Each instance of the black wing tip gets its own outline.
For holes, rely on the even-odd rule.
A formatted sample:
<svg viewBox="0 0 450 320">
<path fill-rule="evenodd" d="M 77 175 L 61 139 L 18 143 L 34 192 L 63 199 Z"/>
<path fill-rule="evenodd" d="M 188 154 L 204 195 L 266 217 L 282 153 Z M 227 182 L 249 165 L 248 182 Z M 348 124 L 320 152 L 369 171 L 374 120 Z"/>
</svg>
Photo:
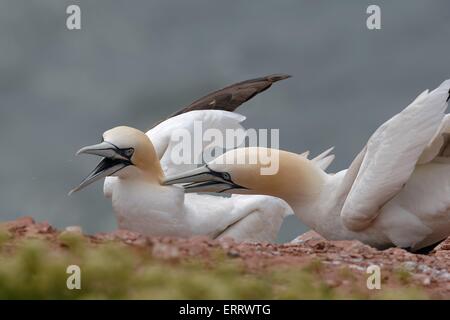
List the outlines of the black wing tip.
<svg viewBox="0 0 450 320">
<path fill-rule="evenodd" d="M 267 80 L 268 81 L 272 83 L 287 79 L 292 77 L 292 75 L 280 73 L 281 74 L 272 74 L 265 77 Z"/>
<path fill-rule="evenodd" d="M 448 96 L 446 100 L 446 102 L 449 102 L 450 98 L 450 88 L 448 91 Z"/>
<path fill-rule="evenodd" d="M 263 83 L 268 84 L 269 86 L 276 82 L 293 77 L 289 74 L 279 73 L 276 74 L 272 74 L 265 76 L 254 78 L 249 79 L 239 82 L 235 83 L 224 88 L 222 89 L 229 89 L 234 87 L 238 87 L 244 85 L 252 85 L 256 83 L 260 84 Z"/>
<path fill-rule="evenodd" d="M 232 112 L 241 105 L 255 96 L 271 87 L 273 83 L 293 77 L 291 75 L 282 73 L 276 73 L 261 77 L 250 79 L 236 83 L 210 93 L 196 100 L 186 107 L 170 115 L 169 118 L 194 110 L 200 110 L 215 109 L 231 111 Z M 228 95 L 230 100 L 225 103 L 226 105 L 217 106 L 214 102 L 211 106 L 211 102 L 217 99 L 218 95 Z M 237 94 L 238 96 L 241 91 L 240 98 L 241 99 L 233 100 L 233 95 Z M 253 89 L 253 91 L 248 91 L 249 87 Z M 155 126 L 162 122 L 163 120 L 156 123 Z"/>
</svg>

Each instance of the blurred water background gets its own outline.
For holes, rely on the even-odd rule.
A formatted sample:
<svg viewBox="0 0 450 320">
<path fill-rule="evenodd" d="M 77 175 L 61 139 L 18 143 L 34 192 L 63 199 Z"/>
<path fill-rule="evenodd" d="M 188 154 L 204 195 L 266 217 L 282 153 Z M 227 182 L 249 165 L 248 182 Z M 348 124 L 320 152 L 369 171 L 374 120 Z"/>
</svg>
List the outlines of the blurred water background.
<svg viewBox="0 0 450 320">
<path fill-rule="evenodd" d="M 157 121 L 209 92 L 234 82 L 272 73 L 289 73 L 295 77 L 277 84 L 241 107 L 238 111 L 247 116 L 246 127 L 263 128 L 280 128 L 280 147 L 297 153 L 310 149 L 313 155 L 335 145 L 336 160 L 329 169 L 334 171 L 346 168 L 374 130 L 383 122 L 406 106 L 422 90 L 436 86 L 449 77 L 450 5 L 449 0 L 345 1 L 310 1 L 288 0 L 275 1 L 147 0 L 112 1 L 48 0 L 1 0 L 0 5 L 0 136 L 1 158 L 0 181 L 0 220 L 13 219 L 26 214 L 57 226 L 81 225 L 86 232 L 108 231 L 116 227 L 109 200 L 102 197 L 102 182 L 69 198 L 66 193 L 93 168 L 97 161 L 94 157 L 75 158 L 74 153 L 79 147 L 96 142 L 104 130 L 123 124 L 146 130 Z M 82 11 L 82 29 L 77 31 L 66 30 L 66 7 L 71 4 L 79 4 Z M 370 3 L 381 6 L 382 30 L 371 31 L 366 28 L 366 9 Z M 289 240 L 307 229 L 294 216 L 284 224 L 279 241 Z"/>
</svg>

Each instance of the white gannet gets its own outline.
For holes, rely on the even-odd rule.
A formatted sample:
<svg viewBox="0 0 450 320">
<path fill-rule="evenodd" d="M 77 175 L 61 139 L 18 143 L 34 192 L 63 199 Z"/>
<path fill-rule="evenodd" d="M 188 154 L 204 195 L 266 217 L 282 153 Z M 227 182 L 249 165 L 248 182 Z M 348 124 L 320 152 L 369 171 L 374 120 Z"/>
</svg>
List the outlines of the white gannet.
<svg viewBox="0 0 450 320">
<path fill-rule="evenodd" d="M 113 176 L 118 178 L 114 183 L 111 191 L 112 205 L 117 217 L 119 227 L 151 236 L 171 236 L 186 237 L 196 235 L 206 235 L 213 238 L 231 237 L 238 241 L 274 241 L 285 216 L 292 213 L 291 208 L 282 200 L 274 197 L 264 196 L 245 196 L 235 195 L 229 198 L 220 197 L 209 195 L 185 194 L 182 188 L 175 186 L 165 186 L 161 185 L 164 175 L 157 152 L 146 134 L 134 128 L 121 126 L 105 132 L 101 143 L 80 149 L 76 154 L 89 154 L 105 157 L 85 180 L 72 191 L 77 191 L 94 182 L 106 176 Z M 230 114 L 230 112 L 213 110 L 199 111 L 205 113 L 221 113 Z"/>
<path fill-rule="evenodd" d="M 425 90 L 405 109 L 378 128 L 348 169 L 329 175 L 319 166 L 320 162 L 329 162 L 333 158 L 325 154 L 317 162 L 290 152 L 260 148 L 241 148 L 230 151 L 202 167 L 166 178 L 165 185 L 185 183 L 185 192 L 219 191 L 223 190 L 228 193 L 264 194 L 282 198 L 292 207 L 295 213 L 303 222 L 326 238 L 332 240 L 359 240 L 367 244 L 380 248 L 396 246 L 417 250 L 432 245 L 450 235 L 450 115 L 445 113 L 449 97 L 450 79 L 431 92 Z M 267 155 L 267 152 L 278 152 L 278 172 L 273 175 L 260 175 L 263 165 L 260 161 L 249 165 L 249 156 Z"/>
<path fill-rule="evenodd" d="M 198 165 L 192 164 L 175 164 L 171 157 L 173 148 L 175 144 L 172 138 L 174 130 L 185 129 L 193 136 L 195 130 L 194 126 L 196 122 L 201 122 L 203 130 L 212 129 L 219 130 L 223 136 L 226 129 L 232 129 L 236 131 L 243 129 L 240 123 L 245 120 L 244 116 L 232 112 L 234 111 L 242 104 L 270 88 L 274 83 L 291 77 L 290 75 L 284 74 L 273 74 L 265 76 L 251 79 L 235 83 L 210 93 L 196 100 L 187 106 L 174 113 L 167 119 L 158 123 L 146 133 L 152 142 L 155 148 L 163 170 L 165 175 L 170 175 L 189 170 L 194 168 Z M 222 147 L 218 144 L 213 144 L 202 141 L 202 148 L 190 150 L 196 160 L 201 159 L 203 151 L 207 148 Z M 107 198 L 111 197 L 114 184 L 118 179 L 115 177 L 106 177 L 104 184 L 104 193 Z"/>
<path fill-rule="evenodd" d="M 173 136 L 175 132 L 180 132 L 180 130 L 184 130 L 192 136 L 196 134 L 201 134 L 208 129 L 212 129 L 219 130 L 224 137 L 227 129 L 234 130 L 241 133 L 243 136 L 238 136 L 236 141 L 239 146 L 243 141 L 245 131 L 241 124 L 245 120 L 245 116 L 232 112 L 217 110 L 196 110 L 180 114 L 172 117 L 160 123 L 146 132 L 154 147 L 162 168 L 165 175 L 171 175 L 190 170 L 199 166 L 195 163 L 200 163 L 205 149 L 224 146 L 218 141 L 214 141 L 210 142 L 203 138 L 197 149 L 192 142 L 190 151 L 192 155 L 192 163 L 175 163 L 172 157 L 174 148 L 178 146 L 180 141 Z M 118 177 L 106 177 L 104 184 L 104 193 L 106 197 L 110 198 L 116 181 Z M 193 132 L 200 129 L 196 124 L 201 126 L 201 132 Z"/>
<path fill-rule="evenodd" d="M 191 214 L 187 215 L 180 214 L 185 210 L 180 207 L 173 207 L 174 212 L 165 212 L 160 200 L 145 204 L 146 207 L 142 209 L 140 219 L 135 220 L 135 216 L 127 214 L 126 205 L 122 205 L 122 200 L 126 201 L 125 196 L 118 202 L 116 196 L 124 192 L 119 191 L 113 197 L 115 186 L 122 185 L 120 177 L 108 175 L 112 172 L 111 168 L 96 168 L 97 175 L 91 173 L 91 179 L 87 179 L 78 187 L 70 192 L 76 191 L 105 176 L 104 189 L 105 197 L 113 199 L 113 206 L 120 228 L 137 231 L 147 235 L 163 235 L 186 236 L 199 234 L 213 237 L 226 236 L 232 237 L 236 240 L 263 241 L 273 241 L 281 225 L 282 219 L 285 215 L 292 214 L 292 210 L 284 202 L 272 197 L 239 196 L 226 199 L 209 195 L 187 195 L 184 199 L 184 205 Z M 246 80 L 228 86 L 208 94 L 175 113 L 145 133 L 150 138 L 164 174 L 174 174 L 197 167 L 197 164 L 179 164 L 172 161 L 172 150 L 177 143 L 171 138 L 174 130 L 185 129 L 193 136 L 195 128 L 195 123 L 201 123 L 203 130 L 212 129 L 218 130 L 225 136 L 225 129 L 244 130 L 240 124 L 246 117 L 229 111 L 233 111 L 243 103 L 271 87 L 273 83 L 292 77 L 285 74 L 273 74 L 267 76 Z M 222 147 L 220 143 L 216 144 L 202 141 L 201 148 L 190 150 L 194 159 L 200 160 L 205 148 Z M 229 222 L 236 224 L 225 230 L 219 231 Z M 211 232 L 208 223 L 217 224 L 217 229 Z M 146 202 L 155 198 L 148 196 L 144 191 Z M 163 189 L 170 190 L 175 194 L 180 193 L 172 189 Z M 204 210 L 212 210 L 205 214 Z M 152 217 L 158 218 L 153 222 Z M 221 213 L 224 217 L 218 218 Z M 118 207 L 122 208 L 119 213 Z M 100 174 L 101 169 L 105 171 Z M 124 202 L 129 204 L 133 202 Z"/>
</svg>

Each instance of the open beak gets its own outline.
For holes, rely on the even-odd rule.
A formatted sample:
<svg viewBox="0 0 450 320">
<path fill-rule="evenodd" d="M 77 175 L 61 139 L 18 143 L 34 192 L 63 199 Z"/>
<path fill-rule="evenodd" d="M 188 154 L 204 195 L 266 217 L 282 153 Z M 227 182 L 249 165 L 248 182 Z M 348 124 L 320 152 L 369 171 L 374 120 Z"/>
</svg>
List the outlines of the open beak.
<svg viewBox="0 0 450 320">
<path fill-rule="evenodd" d="M 224 172 L 218 172 L 211 169 L 206 165 L 180 174 L 179 174 L 168 177 L 163 181 L 163 185 L 181 184 L 186 193 L 203 192 L 214 192 L 219 193 L 234 189 L 245 189 L 247 188 L 235 184 L 231 179 L 229 174 Z"/>
<path fill-rule="evenodd" d="M 102 142 L 102 143 L 94 145 L 81 148 L 75 155 L 84 154 L 90 154 L 99 156 L 104 158 L 86 178 L 75 188 L 70 191 L 69 195 L 82 189 L 96 181 L 105 177 L 111 175 L 125 167 L 131 164 L 130 160 L 119 153 L 121 151 L 115 146 L 107 142 Z"/>
</svg>

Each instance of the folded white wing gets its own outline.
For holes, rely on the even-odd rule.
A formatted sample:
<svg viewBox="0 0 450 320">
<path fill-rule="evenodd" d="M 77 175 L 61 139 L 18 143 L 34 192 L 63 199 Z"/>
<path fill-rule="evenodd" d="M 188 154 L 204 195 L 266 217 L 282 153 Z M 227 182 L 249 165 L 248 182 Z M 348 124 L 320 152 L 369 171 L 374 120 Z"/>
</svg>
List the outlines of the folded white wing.
<svg viewBox="0 0 450 320">
<path fill-rule="evenodd" d="M 353 167 L 347 174 L 351 176 L 357 173 L 341 212 L 341 217 L 346 227 L 354 231 L 366 228 L 376 216 L 382 206 L 399 192 L 408 180 L 422 154 L 436 135 L 443 120 L 449 94 L 450 80 L 447 80 L 432 92 L 425 91 L 421 94 L 405 109 L 378 128 L 367 143 L 360 167 Z"/>
<path fill-rule="evenodd" d="M 207 235 L 213 238 L 219 238 L 230 237 L 237 241 L 248 241 L 255 242 L 264 241 L 271 242 L 275 241 L 280 228 L 285 217 L 294 213 L 287 203 L 276 197 L 257 195 L 234 195 L 230 197 L 223 197 L 201 194 L 186 194 L 185 202 L 186 210 L 186 219 L 190 222 L 192 234 L 196 234 Z"/>
<path fill-rule="evenodd" d="M 418 164 L 424 164 L 432 162 L 446 163 L 450 163 L 450 114 L 446 114 L 436 134 L 432 140 L 428 145 L 421 155 L 419 159 Z"/>
<path fill-rule="evenodd" d="M 200 110 L 184 113 L 166 120 L 150 130 L 146 133 L 152 142 L 160 159 L 161 165 L 163 170 L 166 175 L 172 175 L 196 168 L 198 165 L 202 164 L 202 155 L 206 149 L 220 148 L 225 148 L 225 138 L 227 129 L 240 134 L 236 141 L 236 146 L 241 145 L 244 139 L 245 130 L 240 124 L 245 120 L 245 116 L 232 112 L 217 110 Z M 217 138 L 221 136 L 223 139 Z"/>
</svg>

